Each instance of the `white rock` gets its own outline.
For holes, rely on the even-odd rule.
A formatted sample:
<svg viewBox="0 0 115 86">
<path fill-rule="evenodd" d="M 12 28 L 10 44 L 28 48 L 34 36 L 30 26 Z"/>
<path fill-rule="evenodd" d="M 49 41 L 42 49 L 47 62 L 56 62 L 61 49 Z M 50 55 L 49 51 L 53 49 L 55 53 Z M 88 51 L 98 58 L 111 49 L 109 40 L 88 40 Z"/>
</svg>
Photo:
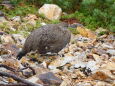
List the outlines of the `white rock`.
<svg viewBox="0 0 115 86">
<path fill-rule="evenodd" d="M 39 9 L 38 13 L 41 14 L 43 14 L 47 19 L 52 20 L 56 20 L 60 19 L 62 13 L 62 9 L 58 6 L 54 4 L 45 4 Z"/>
<path fill-rule="evenodd" d="M 42 26 L 47 24 L 43 22 L 41 24 Z"/>
<path fill-rule="evenodd" d="M 8 21 L 4 18 L 6 17 L 0 17 L 0 22 L 6 22 Z"/>
<path fill-rule="evenodd" d="M 14 43 L 14 41 L 11 35 L 2 35 L 1 38 L 1 42 L 10 43 Z"/>
<path fill-rule="evenodd" d="M 96 61 L 89 61 L 87 64 L 86 68 L 92 70 L 90 71 L 94 71 L 98 69 L 98 66 L 96 65 Z"/>
<path fill-rule="evenodd" d="M 115 55 L 115 49 L 109 49 L 111 50 L 107 50 L 107 54 L 108 53 L 112 55 Z"/>
<path fill-rule="evenodd" d="M 33 19 L 30 20 L 26 23 L 34 26 L 36 25 L 36 21 Z"/>
<path fill-rule="evenodd" d="M 21 20 L 20 16 L 16 16 L 11 19 L 12 20 L 17 22 L 21 21 Z"/>
<path fill-rule="evenodd" d="M 3 60 L 1 56 L 0 57 L 0 62 L 3 62 Z"/>
<path fill-rule="evenodd" d="M 81 67 L 82 68 L 86 67 L 86 62 L 78 62 L 77 65 L 76 63 L 74 67 L 77 68 Z"/>
<path fill-rule="evenodd" d="M 104 49 L 105 48 L 112 49 L 114 47 L 110 44 L 107 44 L 105 43 L 101 45 Z"/>
<path fill-rule="evenodd" d="M 17 40 L 17 43 L 21 43 L 23 45 L 24 44 L 26 39 L 21 35 L 19 34 L 12 34 L 12 35 L 16 42 Z"/>
<path fill-rule="evenodd" d="M 11 29 L 9 30 L 16 31 L 16 29 L 12 27 L 9 28 Z"/>
<path fill-rule="evenodd" d="M 58 67 L 63 66 L 68 63 L 69 63 L 77 59 L 77 57 L 71 56 L 64 56 L 66 57 L 61 58 L 63 57 L 58 58 L 49 64 L 48 68 L 51 69 L 56 69 Z"/>
<path fill-rule="evenodd" d="M 35 83 L 40 79 L 38 77 L 34 76 L 33 76 L 28 79 L 27 80 L 31 82 Z"/>
</svg>

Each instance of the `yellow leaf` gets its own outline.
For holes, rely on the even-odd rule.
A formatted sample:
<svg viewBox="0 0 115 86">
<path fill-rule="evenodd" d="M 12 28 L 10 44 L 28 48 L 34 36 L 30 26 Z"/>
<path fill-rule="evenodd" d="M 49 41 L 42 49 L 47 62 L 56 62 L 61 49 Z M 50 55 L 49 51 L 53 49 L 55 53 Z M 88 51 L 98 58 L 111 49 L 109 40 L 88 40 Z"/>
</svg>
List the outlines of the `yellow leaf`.
<svg viewBox="0 0 115 86">
<path fill-rule="evenodd" d="M 90 30 L 83 27 L 77 27 L 77 30 L 82 36 L 90 38 L 96 38 L 96 35 L 94 34 L 95 33 Z"/>
</svg>

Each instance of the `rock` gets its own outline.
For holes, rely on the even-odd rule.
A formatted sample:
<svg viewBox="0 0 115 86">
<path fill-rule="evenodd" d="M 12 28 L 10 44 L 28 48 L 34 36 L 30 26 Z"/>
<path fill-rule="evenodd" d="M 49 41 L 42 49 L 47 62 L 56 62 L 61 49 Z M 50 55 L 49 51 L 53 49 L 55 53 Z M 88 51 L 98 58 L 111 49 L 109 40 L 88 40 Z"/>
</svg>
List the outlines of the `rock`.
<svg viewBox="0 0 115 86">
<path fill-rule="evenodd" d="M 75 85 L 76 86 L 92 86 L 92 84 L 88 82 L 80 82 Z"/>
<path fill-rule="evenodd" d="M 103 69 L 105 70 L 99 70 L 92 74 L 92 78 L 96 80 L 108 81 L 109 82 L 114 82 L 115 78 L 111 73 L 110 71 Z"/>
<path fill-rule="evenodd" d="M 113 34 L 109 34 L 111 35 L 108 35 L 107 40 L 113 40 L 114 41 L 115 40 L 115 36 Z"/>
<path fill-rule="evenodd" d="M 115 68 L 115 63 L 113 62 L 107 62 L 107 63 L 102 65 L 98 70 L 92 72 L 92 78 L 98 80 L 106 81 L 110 82 L 114 82 L 115 78 L 114 72 Z"/>
<path fill-rule="evenodd" d="M 12 3 L 8 0 L 3 0 L 2 3 L 3 4 L 9 4 Z"/>
<path fill-rule="evenodd" d="M 99 55 L 106 54 L 106 51 L 104 49 L 100 48 L 94 48 L 93 50 L 92 48 L 92 53 Z"/>
<path fill-rule="evenodd" d="M 42 26 L 47 24 L 43 22 L 41 24 Z"/>
<path fill-rule="evenodd" d="M 114 47 L 110 44 L 104 43 L 101 45 L 104 49 L 112 49 Z"/>
<path fill-rule="evenodd" d="M 6 33 L 0 30 L 0 35 L 2 35 Z"/>
<path fill-rule="evenodd" d="M 93 54 L 93 58 L 94 58 L 96 62 L 101 62 L 102 61 L 99 55 L 95 54 Z"/>
<path fill-rule="evenodd" d="M 113 56 L 115 55 L 115 49 L 110 49 L 106 51 L 108 52 L 106 53 L 108 53 Z"/>
<path fill-rule="evenodd" d="M 90 39 L 86 37 L 81 36 L 77 36 L 76 39 L 76 41 L 86 42 L 90 41 Z"/>
<path fill-rule="evenodd" d="M 83 68 L 87 66 L 85 65 L 88 63 L 79 61 L 78 60 L 77 65 L 76 63 L 74 67 L 77 68 L 81 68 L 79 67 Z"/>
<path fill-rule="evenodd" d="M 86 66 L 86 69 L 91 69 L 89 70 L 94 71 L 98 69 L 99 69 L 99 67 L 96 62 L 97 61 L 89 61 Z"/>
<path fill-rule="evenodd" d="M 36 15 L 32 14 L 28 14 L 27 16 L 22 19 L 25 21 L 34 20 L 38 19 Z"/>
<path fill-rule="evenodd" d="M 110 62 L 111 61 L 115 62 L 115 56 L 114 56 L 110 58 Z"/>
<path fill-rule="evenodd" d="M 1 38 L 1 42 L 6 43 L 14 43 L 14 41 L 11 35 L 2 35 Z"/>
<path fill-rule="evenodd" d="M 41 74 L 39 75 L 39 79 L 45 84 L 59 86 L 62 82 L 62 80 L 55 76 L 52 72 L 48 72 L 48 73 Z"/>
<path fill-rule="evenodd" d="M 70 63 L 72 61 L 76 60 L 77 58 L 73 56 L 64 56 L 66 57 L 61 58 L 63 57 L 58 58 L 50 63 L 48 67 L 49 69 L 53 69 L 53 70 L 57 68 L 58 67 L 63 66 L 68 63 Z"/>
<path fill-rule="evenodd" d="M 10 0 L 3 0 L 1 4 L 2 5 L 7 9 L 12 9 L 13 7 L 13 5 L 12 5 Z"/>
<path fill-rule="evenodd" d="M 32 70 L 30 68 L 22 70 L 23 75 L 28 78 L 29 77 L 33 76 L 34 75 Z"/>
<path fill-rule="evenodd" d="M 91 61 L 87 62 L 78 61 L 77 64 L 76 63 L 74 67 L 77 68 L 86 68 L 88 70 L 94 71 L 100 68 L 98 67 L 100 66 L 96 65 L 96 62 L 95 61 Z"/>
<path fill-rule="evenodd" d="M 0 15 L 1 17 L 5 15 L 4 14 L 1 10 L 0 12 Z"/>
<path fill-rule="evenodd" d="M 100 28 L 97 29 L 96 32 L 98 34 L 102 32 L 107 32 L 107 29 L 105 29 L 100 27 Z"/>
<path fill-rule="evenodd" d="M 26 23 L 33 26 L 36 26 L 36 22 L 33 18 L 32 20 L 30 20 Z"/>
<path fill-rule="evenodd" d="M 62 9 L 56 5 L 54 4 L 44 4 L 39 10 L 39 14 L 43 14 L 47 19 L 52 20 L 56 20 L 60 19 L 62 13 Z"/>
<path fill-rule="evenodd" d="M 77 26 L 83 27 L 83 25 L 79 23 L 74 23 L 70 25 L 69 26 L 69 27 L 74 28 L 79 27 Z"/>
<path fill-rule="evenodd" d="M 115 63 L 113 62 L 107 62 L 104 66 L 103 64 L 103 69 L 111 70 L 115 70 Z"/>
<path fill-rule="evenodd" d="M 12 34 L 12 36 L 17 43 L 17 44 L 21 45 L 19 44 L 24 45 L 26 39 L 22 36 L 24 35 L 18 34 Z"/>
<path fill-rule="evenodd" d="M 0 25 L 1 23 L 2 22 L 7 22 L 6 18 L 4 17 L 0 17 Z"/>
<path fill-rule="evenodd" d="M 4 55 L 9 54 L 9 51 L 7 49 L 6 50 L 2 44 L 0 46 L 0 56 Z"/>
<path fill-rule="evenodd" d="M 11 20 L 16 22 L 20 22 L 21 20 L 20 16 L 16 16 L 11 19 Z"/>
<path fill-rule="evenodd" d="M 98 81 L 95 85 L 96 86 L 115 86 L 113 85 L 112 85 L 106 82 L 102 81 Z"/>
<path fill-rule="evenodd" d="M 10 58 L 5 58 L 3 62 L 1 63 L 15 69 L 18 70 L 21 66 L 20 62 L 18 60 Z"/>
<path fill-rule="evenodd" d="M 9 43 L 5 43 L 7 44 L 3 44 L 3 48 L 7 50 L 8 52 L 9 50 L 9 55 L 16 56 L 19 50 L 16 46 L 16 45 Z"/>
</svg>

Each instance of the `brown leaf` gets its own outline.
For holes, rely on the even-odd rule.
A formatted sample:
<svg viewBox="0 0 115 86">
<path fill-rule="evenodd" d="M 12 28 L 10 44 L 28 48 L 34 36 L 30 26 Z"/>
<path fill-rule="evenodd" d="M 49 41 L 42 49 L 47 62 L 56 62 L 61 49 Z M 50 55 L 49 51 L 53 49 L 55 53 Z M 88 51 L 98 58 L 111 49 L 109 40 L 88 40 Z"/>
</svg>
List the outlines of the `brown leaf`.
<svg viewBox="0 0 115 86">
<path fill-rule="evenodd" d="M 94 32 L 90 31 L 90 30 L 83 27 L 77 27 L 77 30 L 82 36 L 90 38 L 96 38 L 96 34 L 95 36 Z"/>
</svg>

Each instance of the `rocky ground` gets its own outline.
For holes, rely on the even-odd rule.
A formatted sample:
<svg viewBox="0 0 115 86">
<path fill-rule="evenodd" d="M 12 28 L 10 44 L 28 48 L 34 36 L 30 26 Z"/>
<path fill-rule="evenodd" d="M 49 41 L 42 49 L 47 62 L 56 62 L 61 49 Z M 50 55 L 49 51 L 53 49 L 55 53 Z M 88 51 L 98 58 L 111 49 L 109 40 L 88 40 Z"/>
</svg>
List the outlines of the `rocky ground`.
<svg viewBox="0 0 115 86">
<path fill-rule="evenodd" d="M 39 55 L 34 52 L 29 53 L 25 56 L 19 61 L 16 58 L 17 53 L 19 52 L 23 45 L 27 36 L 36 26 L 37 20 L 41 21 L 39 26 L 45 25 L 46 23 L 44 23 L 42 18 L 38 17 L 37 16 L 32 14 L 28 14 L 28 16 L 23 17 L 17 16 L 7 20 L 5 17 L 0 17 L 0 86 L 115 86 L 115 35 L 110 33 L 99 36 L 98 34 L 102 29 L 101 28 L 94 32 L 90 31 L 91 30 L 84 28 L 86 27 L 80 27 L 76 28 L 76 29 L 79 34 L 72 34 L 71 41 L 68 46 L 66 46 L 63 50 L 58 53 L 63 54 L 65 55 L 61 57 L 59 56 L 48 56 L 47 58 Z M 71 21 L 69 20 L 72 24 L 77 20 Z M 31 27 L 31 29 L 27 29 Z M 22 29 L 20 28 L 24 28 L 24 30 Z"/>
</svg>

